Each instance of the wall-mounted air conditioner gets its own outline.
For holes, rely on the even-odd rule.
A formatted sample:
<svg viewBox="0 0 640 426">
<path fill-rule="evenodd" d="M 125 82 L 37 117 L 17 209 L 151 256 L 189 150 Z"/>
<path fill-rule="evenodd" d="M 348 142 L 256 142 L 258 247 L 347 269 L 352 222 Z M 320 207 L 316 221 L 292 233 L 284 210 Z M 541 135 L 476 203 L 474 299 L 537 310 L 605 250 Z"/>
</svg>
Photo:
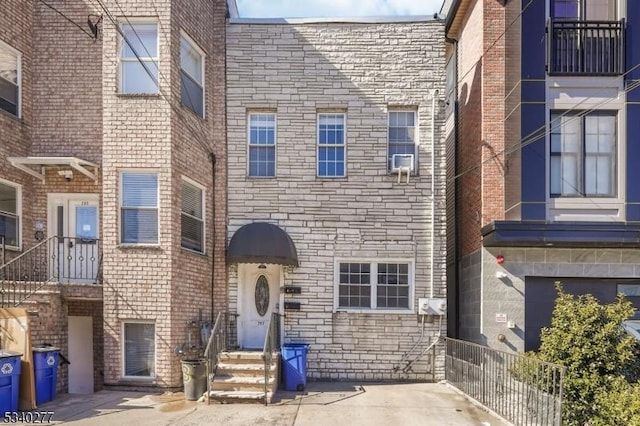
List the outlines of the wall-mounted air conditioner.
<svg viewBox="0 0 640 426">
<path fill-rule="evenodd" d="M 414 169 L 414 154 L 393 154 L 391 160 L 391 174 L 398 174 L 398 183 L 400 183 L 402 174 L 406 172 L 407 180 L 407 184 L 409 181 L 409 177 L 411 173 Z"/>
</svg>

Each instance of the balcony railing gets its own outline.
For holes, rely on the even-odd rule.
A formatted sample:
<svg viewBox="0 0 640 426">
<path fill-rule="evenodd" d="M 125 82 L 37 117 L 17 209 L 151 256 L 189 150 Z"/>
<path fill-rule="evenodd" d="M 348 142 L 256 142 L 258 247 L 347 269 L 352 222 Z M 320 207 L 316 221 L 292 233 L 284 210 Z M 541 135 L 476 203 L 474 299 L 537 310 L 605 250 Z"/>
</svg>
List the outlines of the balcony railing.
<svg viewBox="0 0 640 426">
<path fill-rule="evenodd" d="M 560 20 L 550 19 L 547 29 L 547 67 L 549 75 L 619 75 L 624 72 L 625 42 L 625 21 L 596 21 Z"/>
</svg>

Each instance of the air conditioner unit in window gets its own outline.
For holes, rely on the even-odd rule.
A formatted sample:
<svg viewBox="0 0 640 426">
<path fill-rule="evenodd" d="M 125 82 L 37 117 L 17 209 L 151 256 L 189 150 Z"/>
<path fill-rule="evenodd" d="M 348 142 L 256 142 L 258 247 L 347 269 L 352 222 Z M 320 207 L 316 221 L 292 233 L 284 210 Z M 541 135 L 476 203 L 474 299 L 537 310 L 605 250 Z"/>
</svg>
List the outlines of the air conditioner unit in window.
<svg viewBox="0 0 640 426">
<path fill-rule="evenodd" d="M 409 181 L 409 177 L 411 173 L 414 169 L 414 154 L 393 154 L 391 160 L 391 174 L 398 174 L 398 182 L 400 182 L 402 174 L 406 172 L 407 178 L 407 184 Z"/>
</svg>

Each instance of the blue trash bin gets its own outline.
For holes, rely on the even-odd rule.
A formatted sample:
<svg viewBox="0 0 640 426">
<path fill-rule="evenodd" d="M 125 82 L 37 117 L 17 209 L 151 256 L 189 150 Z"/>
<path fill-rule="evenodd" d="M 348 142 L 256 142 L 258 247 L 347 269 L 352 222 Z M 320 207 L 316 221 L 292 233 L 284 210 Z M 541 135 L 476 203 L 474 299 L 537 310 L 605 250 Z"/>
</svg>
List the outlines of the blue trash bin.
<svg viewBox="0 0 640 426">
<path fill-rule="evenodd" d="M 307 379 L 306 375 L 307 367 L 307 355 L 310 349 L 309 344 L 297 343 L 293 343 L 289 344 L 284 344 L 281 351 L 282 355 L 283 377 L 285 390 L 292 391 L 302 391 L 306 387 Z"/>
<path fill-rule="evenodd" d="M 37 405 L 56 399 L 57 372 L 59 363 L 59 349 L 51 347 L 43 347 L 41 348 L 33 348 L 35 381 L 36 399 L 36 405 Z"/>
<path fill-rule="evenodd" d="M 8 351 L 0 350 L 0 414 L 4 419 L 4 414 L 8 412 L 14 412 L 18 410 L 19 396 L 19 378 L 21 370 L 21 358 L 22 354 Z"/>
</svg>

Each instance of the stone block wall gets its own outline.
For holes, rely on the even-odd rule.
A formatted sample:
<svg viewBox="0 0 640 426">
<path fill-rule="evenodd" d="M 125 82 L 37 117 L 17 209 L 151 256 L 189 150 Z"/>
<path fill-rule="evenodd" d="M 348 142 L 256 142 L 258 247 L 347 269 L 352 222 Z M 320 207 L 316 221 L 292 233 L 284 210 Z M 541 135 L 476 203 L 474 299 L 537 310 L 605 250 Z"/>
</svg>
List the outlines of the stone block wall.
<svg viewBox="0 0 640 426">
<path fill-rule="evenodd" d="M 357 23 L 295 22 L 279 24 L 240 20 L 227 27 L 227 67 L 229 194 L 229 239 L 241 225 L 260 220 L 278 225 L 288 233 L 296 246 L 300 267 L 284 269 L 284 285 L 301 286 L 301 295 L 284 295 L 284 301 L 301 302 L 301 311 L 285 311 L 284 340 L 310 343 L 309 376 L 313 378 L 356 378 L 360 379 L 425 378 L 425 372 L 433 373 L 427 361 L 408 374 L 394 373 L 393 368 L 419 339 L 423 326 L 417 312 L 417 297 L 446 297 L 445 270 L 445 182 L 443 126 L 444 66 L 443 24 L 439 22 L 369 22 Z M 337 260 L 379 260 L 392 258 L 411 261 L 415 268 L 414 302 L 408 313 L 340 312 L 334 308 L 335 269 Z M 407 183 L 388 173 L 386 163 L 388 110 L 397 106 L 417 110 L 418 147 L 418 171 Z M 320 178 L 316 177 L 317 113 L 332 111 L 346 113 L 346 178 Z M 271 111 L 277 114 L 276 159 L 276 178 L 252 178 L 247 176 L 247 114 L 257 111 Z M 431 318 L 424 325 L 424 345 L 428 345 L 440 331 L 446 335 L 446 319 Z M 232 311 L 242 304 L 237 299 L 238 275 L 236 265 L 229 265 L 229 304 Z M 431 203 L 435 201 L 435 217 L 431 218 Z M 435 170 L 431 166 L 431 156 L 435 154 Z M 434 253 L 433 271 L 429 258 Z M 444 358 L 437 356 L 440 369 Z"/>
</svg>

